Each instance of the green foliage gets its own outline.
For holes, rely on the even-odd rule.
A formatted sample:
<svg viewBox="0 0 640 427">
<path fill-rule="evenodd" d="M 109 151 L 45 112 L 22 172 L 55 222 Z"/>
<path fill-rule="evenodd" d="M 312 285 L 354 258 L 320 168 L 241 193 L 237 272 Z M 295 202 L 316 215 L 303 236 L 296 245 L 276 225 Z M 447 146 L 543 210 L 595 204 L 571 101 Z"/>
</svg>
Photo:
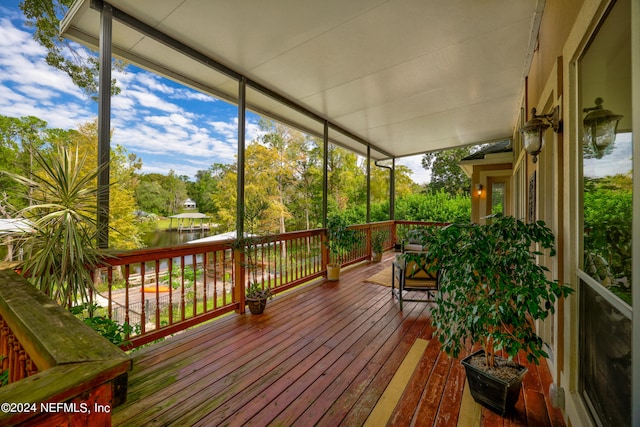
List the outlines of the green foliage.
<svg viewBox="0 0 640 427">
<path fill-rule="evenodd" d="M 151 173 L 140 176 L 140 183 L 135 191 L 135 195 L 139 208 L 146 212 L 166 216 L 173 215 L 181 211 L 183 203 L 188 198 L 186 182 L 177 175 L 171 169 L 168 174 L 164 175 L 156 173 Z"/>
<path fill-rule="evenodd" d="M 26 207 L 17 213 L 17 217 L 32 221 L 34 231 L 21 237 L 20 244 L 24 252 L 24 260 L 19 264 L 32 284 L 63 306 L 71 306 L 78 302 L 88 301 L 88 290 L 93 288 L 92 267 L 98 265 L 100 258 L 106 254 L 97 247 L 96 238 L 97 229 L 95 221 L 98 190 L 95 185 L 99 169 L 90 170 L 87 174 L 82 172 L 86 157 L 81 157 L 66 147 L 60 147 L 50 159 L 37 150 L 33 154 L 35 163 L 42 172 L 29 177 L 8 173 L 11 178 L 32 190 L 33 205 Z"/>
<path fill-rule="evenodd" d="M 471 200 L 469 196 L 460 194 L 456 195 L 451 195 L 442 190 L 437 192 L 426 194 L 413 194 L 400 198 L 396 202 L 396 219 L 407 220 L 423 221 L 446 222 L 469 221 L 471 217 Z M 373 220 L 379 220 L 375 217 Z"/>
<path fill-rule="evenodd" d="M 570 294 L 573 289 L 547 278 L 547 269 L 536 262 L 535 255 L 544 255 L 541 251 L 548 250 L 551 257 L 555 254 L 553 232 L 541 222 L 526 224 L 512 217 L 497 215 L 488 225 L 456 224 L 425 235 L 423 242 L 440 266 L 440 291 L 432 314 L 433 324 L 437 330 L 436 334 L 445 352 L 456 357 L 465 344 L 481 344 L 488 356 L 490 365 L 495 351 L 503 350 L 512 358 L 520 351 L 525 351 L 529 361 L 537 363 L 540 357 L 548 357 L 543 348 L 543 342 L 535 332 L 534 321 L 545 318 L 555 310 L 554 306 L 557 300 Z"/>
<path fill-rule="evenodd" d="M 19 5 L 27 20 L 27 24 L 35 29 L 33 38 L 48 51 L 45 59 L 48 65 L 52 66 L 68 74 L 74 83 L 88 95 L 97 98 L 97 87 L 99 72 L 99 61 L 97 55 L 64 38 L 60 34 L 60 21 L 73 3 L 73 0 L 23 0 Z M 114 60 L 113 65 L 120 70 L 124 70 L 124 62 Z M 115 86 L 115 78 L 112 82 L 111 92 L 115 95 L 121 91 Z"/>
<path fill-rule="evenodd" d="M 425 154 L 422 160 L 423 168 L 431 170 L 431 181 L 425 186 L 429 192 L 438 192 L 443 191 L 448 194 L 453 195 L 469 195 L 470 189 L 470 179 L 463 171 L 458 164 L 461 160 L 472 153 L 472 147 L 462 147 Z"/>
<path fill-rule="evenodd" d="M 250 282 L 246 290 L 246 298 L 254 300 L 269 299 L 273 298 L 272 292 L 269 287 L 263 287 L 257 282 Z"/>
<path fill-rule="evenodd" d="M 377 230 L 372 233 L 371 239 L 372 251 L 376 253 L 383 253 L 383 246 L 385 242 L 389 237 L 389 233 L 387 229 L 380 229 L 382 230 Z"/>
<path fill-rule="evenodd" d="M 631 298 L 632 258 L 632 224 L 633 210 L 632 179 L 630 175 L 616 175 L 616 176 L 597 179 L 585 179 L 584 198 L 584 221 L 585 235 L 584 239 L 585 261 L 585 268 L 589 268 L 589 263 L 593 263 L 594 259 L 601 257 L 607 263 L 603 266 L 608 270 L 595 278 L 610 286 L 617 287 L 616 291 L 629 303 Z M 624 278 L 626 285 L 620 285 L 617 280 L 609 280 Z"/>
<path fill-rule="evenodd" d="M 9 368 L 5 370 L 1 370 L 1 368 L 3 364 L 3 362 L 7 357 L 7 356 L 3 354 L 1 355 L 0 356 L 0 387 L 2 387 L 8 385 L 9 379 Z"/>
<path fill-rule="evenodd" d="M 138 206 L 142 211 L 159 215 L 168 215 L 168 208 L 167 210 L 169 196 L 166 191 L 158 181 L 150 181 L 146 179 L 143 179 L 138 186 L 135 193 Z"/>
<path fill-rule="evenodd" d="M 187 191 L 190 198 L 195 201 L 199 212 L 210 214 L 214 214 L 218 211 L 218 207 L 212 195 L 218 191 L 218 180 L 219 176 L 217 174 L 220 166 L 224 167 L 224 165 L 212 165 L 209 169 L 197 171 L 194 182 L 187 183 Z"/>
<path fill-rule="evenodd" d="M 331 262 L 338 265 L 340 257 L 347 253 L 358 241 L 358 238 L 354 230 L 348 228 L 348 223 L 342 216 L 335 215 L 328 218 L 327 223 L 327 240 L 325 242 L 329 249 L 331 257 Z"/>
<path fill-rule="evenodd" d="M 105 338 L 115 345 L 119 346 L 127 343 L 127 337 L 137 331 L 127 323 L 121 324 L 107 317 L 100 315 L 96 315 L 96 311 L 99 310 L 97 305 L 93 304 L 84 303 L 70 308 L 71 313 L 73 314 Z"/>
<path fill-rule="evenodd" d="M 49 133 L 46 129 L 47 123 L 41 119 L 31 116 L 17 118 L 0 115 L 0 170 L 16 173 L 26 170 L 32 170 L 31 151 L 40 149 L 45 144 L 45 140 Z M 5 175 L 0 175 L 0 192 L 6 194 L 6 203 L 21 209 L 28 204 L 27 188 Z"/>
</svg>

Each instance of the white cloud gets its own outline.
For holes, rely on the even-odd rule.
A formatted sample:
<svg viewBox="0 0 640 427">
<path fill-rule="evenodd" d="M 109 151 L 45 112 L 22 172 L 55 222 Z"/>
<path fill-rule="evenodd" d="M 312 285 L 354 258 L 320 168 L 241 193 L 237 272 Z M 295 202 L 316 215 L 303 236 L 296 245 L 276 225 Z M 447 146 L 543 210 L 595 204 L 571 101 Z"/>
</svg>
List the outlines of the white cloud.
<svg viewBox="0 0 640 427">
<path fill-rule="evenodd" d="M 430 172 L 422 167 L 421 158 L 422 160 L 423 155 L 417 155 L 415 156 L 405 157 L 396 160 L 396 165 L 404 165 L 408 167 L 413 171 L 413 175 L 411 177 L 413 181 L 419 184 L 424 184 L 430 182 L 431 176 Z"/>
<path fill-rule="evenodd" d="M 113 130 L 112 145 L 120 144 L 142 159 L 144 172 L 167 173 L 171 168 L 180 175 L 194 176 L 197 171 L 206 169 L 213 163 L 234 163 L 237 155 L 238 126 L 237 107 L 198 91 L 180 85 L 143 70 L 131 67 L 124 71 L 114 70 L 113 75 L 122 91 L 111 99 L 111 125 Z M 97 114 L 97 104 L 76 87 L 66 74 L 46 64 L 45 60 L 46 50 L 32 39 L 31 29 L 22 28 L 23 16 L 16 7 L 9 9 L 0 5 L 0 114 L 15 117 L 32 115 L 47 121 L 50 127 L 68 129 L 77 128 L 80 124 L 94 120 Z M 259 128 L 257 115 L 247 113 L 246 142 L 256 140 L 265 133 Z M 415 170 L 414 180 L 425 183 L 429 175 L 421 168 L 419 156 L 400 160 Z"/>
</svg>

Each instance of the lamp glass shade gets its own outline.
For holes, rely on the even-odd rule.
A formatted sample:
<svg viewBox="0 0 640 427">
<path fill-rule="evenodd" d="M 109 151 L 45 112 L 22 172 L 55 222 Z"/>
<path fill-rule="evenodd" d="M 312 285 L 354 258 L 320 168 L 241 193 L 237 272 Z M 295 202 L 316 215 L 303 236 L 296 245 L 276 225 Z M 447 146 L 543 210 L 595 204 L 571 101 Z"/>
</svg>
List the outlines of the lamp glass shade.
<svg viewBox="0 0 640 427">
<path fill-rule="evenodd" d="M 540 153 L 543 147 L 543 130 L 539 128 L 537 129 L 531 129 L 527 131 L 523 132 L 523 141 L 524 147 L 527 152 L 532 155 L 536 155 Z"/>
<path fill-rule="evenodd" d="M 610 146 L 615 140 L 618 123 L 623 116 L 616 114 L 609 110 L 603 108 L 603 99 L 599 97 L 595 100 L 596 107 L 583 109 L 584 112 L 589 112 L 585 117 L 583 121 L 584 129 L 584 143 L 596 158 L 602 158 L 606 148 Z"/>
<path fill-rule="evenodd" d="M 537 155 L 541 152 L 544 145 L 544 133 L 549 126 L 541 120 L 537 118 L 533 118 L 526 123 L 520 130 L 523 137 L 523 144 L 524 148 L 533 158 L 534 164 L 537 160 Z"/>
<path fill-rule="evenodd" d="M 601 157 L 605 149 L 614 142 L 616 135 L 617 127 L 619 119 L 599 118 L 601 119 L 589 120 L 584 120 L 584 134 L 585 142 L 591 145 L 597 156 Z"/>
</svg>

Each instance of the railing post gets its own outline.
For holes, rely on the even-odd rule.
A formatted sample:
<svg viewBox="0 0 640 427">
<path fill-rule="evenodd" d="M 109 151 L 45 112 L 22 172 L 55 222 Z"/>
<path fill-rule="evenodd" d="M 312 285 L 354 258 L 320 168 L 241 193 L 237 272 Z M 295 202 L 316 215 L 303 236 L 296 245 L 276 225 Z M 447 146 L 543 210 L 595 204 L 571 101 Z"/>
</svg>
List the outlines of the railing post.
<svg viewBox="0 0 640 427">
<path fill-rule="evenodd" d="M 321 237 L 322 237 L 322 241 L 321 260 L 322 264 L 321 265 L 323 271 L 325 272 L 323 274 L 326 278 L 326 274 L 327 266 L 329 263 L 329 249 L 327 245 L 328 241 L 328 239 L 327 230 L 325 229 Z"/>
<path fill-rule="evenodd" d="M 372 257 L 372 228 L 371 224 L 367 224 L 366 235 L 366 253 L 369 259 L 373 258 Z"/>
<path fill-rule="evenodd" d="M 391 234 L 391 238 L 394 245 L 396 244 L 397 240 L 397 221 L 395 220 L 394 219 L 392 223 Z"/>
<path fill-rule="evenodd" d="M 246 293 L 245 285 L 246 281 L 244 254 L 243 248 L 234 248 L 234 265 L 233 290 L 234 300 L 238 302 L 238 309 L 235 311 L 239 314 L 245 313 L 246 309 L 245 293 Z"/>
</svg>

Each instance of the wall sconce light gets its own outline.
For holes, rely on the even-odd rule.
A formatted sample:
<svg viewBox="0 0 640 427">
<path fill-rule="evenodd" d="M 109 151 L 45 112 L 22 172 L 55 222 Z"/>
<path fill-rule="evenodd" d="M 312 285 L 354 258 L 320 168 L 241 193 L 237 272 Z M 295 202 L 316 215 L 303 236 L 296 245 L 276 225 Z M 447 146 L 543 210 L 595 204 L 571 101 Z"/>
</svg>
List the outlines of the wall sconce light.
<svg viewBox="0 0 640 427">
<path fill-rule="evenodd" d="M 551 113 L 542 115 L 536 115 L 536 108 L 532 108 L 532 117 L 523 127 L 519 129 L 523 136 L 523 142 L 524 148 L 529 154 L 533 156 L 533 162 L 536 163 L 538 154 L 541 152 L 544 145 L 544 133 L 547 128 L 551 127 L 557 133 L 561 132 L 562 124 L 560 117 L 560 107 L 556 106 Z M 548 124 L 542 120 L 547 120 Z"/>
<path fill-rule="evenodd" d="M 475 186 L 476 192 L 478 197 L 481 197 L 483 189 L 484 188 L 482 184 L 476 184 Z"/>
<path fill-rule="evenodd" d="M 582 109 L 584 113 L 588 113 L 583 120 L 584 130 L 584 141 L 594 152 L 595 158 L 601 158 L 604 154 L 605 148 L 612 144 L 615 139 L 618 123 L 623 116 L 615 114 L 609 110 L 603 109 L 603 99 L 598 96 L 595 101 L 596 106 Z"/>
</svg>

